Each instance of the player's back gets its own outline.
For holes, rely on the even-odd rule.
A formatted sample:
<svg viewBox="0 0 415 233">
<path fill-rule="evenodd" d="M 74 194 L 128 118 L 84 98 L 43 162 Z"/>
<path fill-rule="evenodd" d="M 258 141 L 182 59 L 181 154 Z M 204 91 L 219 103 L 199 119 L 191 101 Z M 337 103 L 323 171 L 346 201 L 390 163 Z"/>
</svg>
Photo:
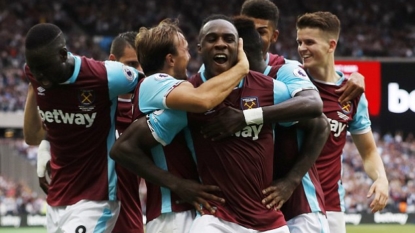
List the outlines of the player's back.
<svg viewBox="0 0 415 233">
<path fill-rule="evenodd" d="M 68 205 L 73 204 L 83 199 L 92 200 L 116 200 L 116 178 L 114 168 L 114 162 L 109 157 L 109 149 L 115 139 L 114 117 L 118 93 L 132 89 L 137 83 L 137 74 L 131 69 L 118 64 L 97 61 L 83 57 L 73 56 L 75 60 L 75 69 L 71 78 L 66 82 L 49 89 L 39 86 L 27 66 L 25 70 L 27 75 L 37 92 L 37 101 L 39 108 L 39 113 L 47 129 L 48 139 L 51 145 L 51 174 L 52 178 L 47 199 L 49 205 L 54 206 Z M 107 69 L 112 69 L 113 73 L 108 73 Z"/>
</svg>

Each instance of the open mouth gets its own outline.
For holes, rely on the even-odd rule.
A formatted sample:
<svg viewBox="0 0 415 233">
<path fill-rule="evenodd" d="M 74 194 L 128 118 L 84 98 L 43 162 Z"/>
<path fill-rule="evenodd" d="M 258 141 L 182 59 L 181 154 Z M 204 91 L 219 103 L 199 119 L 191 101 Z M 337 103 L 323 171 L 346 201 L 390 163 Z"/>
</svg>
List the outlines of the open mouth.
<svg viewBox="0 0 415 233">
<path fill-rule="evenodd" d="M 228 57 L 224 54 L 218 54 L 214 56 L 213 59 L 216 63 L 221 64 L 223 64 L 228 61 Z"/>
</svg>

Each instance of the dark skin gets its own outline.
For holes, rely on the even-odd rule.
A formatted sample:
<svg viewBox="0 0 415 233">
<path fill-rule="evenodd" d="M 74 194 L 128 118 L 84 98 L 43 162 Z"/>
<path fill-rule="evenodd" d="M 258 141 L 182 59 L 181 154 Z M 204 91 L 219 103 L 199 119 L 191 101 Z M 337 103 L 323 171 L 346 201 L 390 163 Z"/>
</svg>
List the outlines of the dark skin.
<svg viewBox="0 0 415 233">
<path fill-rule="evenodd" d="M 43 47 L 32 50 L 26 50 L 25 55 L 27 64 L 30 70 L 30 71 L 42 87 L 47 88 L 51 88 L 67 80 L 72 76 L 74 69 L 74 58 L 68 56 L 68 52 L 65 45 L 66 42 L 62 33 L 51 42 Z M 48 193 L 49 184 L 46 177 L 38 177 L 39 185 L 46 194 Z M 48 161 L 47 168 L 47 173 L 50 174 L 50 165 Z"/>
<path fill-rule="evenodd" d="M 280 209 L 285 202 L 289 199 L 296 187 L 300 184 L 303 177 L 310 168 L 310 164 L 314 164 L 318 157 L 326 142 L 330 132 L 330 125 L 323 114 L 319 117 L 300 121 L 298 124 L 298 128 L 304 130 L 304 141 L 300 152 L 294 166 L 285 177 L 273 181 L 272 185 L 261 192 L 268 196 L 261 201 L 269 209 L 271 208 Z"/>
<path fill-rule="evenodd" d="M 305 139 L 304 144 L 295 164 L 285 178 L 274 181 L 271 186 L 261 191 L 268 196 L 261 202 L 268 208 L 280 208 L 287 201 L 306 173 L 318 157 L 326 141 L 329 134 L 329 124 L 326 118 L 322 113 L 323 103 L 317 91 L 313 90 L 303 90 L 296 94 L 295 97 L 281 103 L 275 105 L 262 107 L 264 124 L 275 123 L 287 121 L 300 121 L 299 125 L 303 126 L 305 133 Z M 212 140 L 219 140 L 232 135 L 246 126 L 245 120 L 242 110 L 229 107 L 221 111 L 219 115 L 215 119 L 215 121 L 203 127 L 202 132 L 206 138 L 212 138 Z M 267 66 L 264 60 L 259 45 L 257 51 L 245 50 L 249 61 L 250 69 L 263 73 Z M 248 36 L 255 36 L 255 32 L 253 32 Z"/>
<path fill-rule="evenodd" d="M 54 40 L 48 44 L 40 48 L 32 50 L 26 50 L 25 55 L 27 64 L 31 72 L 36 79 L 42 87 L 47 88 L 51 88 L 58 84 L 63 82 L 67 80 L 72 76 L 74 69 L 75 62 L 73 57 L 68 56 L 68 52 L 65 44 L 65 40 L 62 34 Z"/>
<path fill-rule="evenodd" d="M 151 148 L 159 144 L 154 138 L 149 128 L 145 117 L 142 117 L 132 123 L 116 141 L 110 152 L 110 156 L 118 163 L 132 172 L 144 178 L 148 181 L 160 186 L 165 187 L 176 193 L 183 201 L 192 204 L 199 213 L 203 214 L 202 208 L 203 209 L 213 214 L 215 213 L 215 209 L 208 203 L 208 200 L 218 201 L 224 204 L 224 199 L 211 194 L 220 191 L 219 187 L 212 185 L 203 185 L 192 180 L 188 180 L 177 177 L 169 172 L 159 168 L 154 163 L 149 156 Z"/>
</svg>

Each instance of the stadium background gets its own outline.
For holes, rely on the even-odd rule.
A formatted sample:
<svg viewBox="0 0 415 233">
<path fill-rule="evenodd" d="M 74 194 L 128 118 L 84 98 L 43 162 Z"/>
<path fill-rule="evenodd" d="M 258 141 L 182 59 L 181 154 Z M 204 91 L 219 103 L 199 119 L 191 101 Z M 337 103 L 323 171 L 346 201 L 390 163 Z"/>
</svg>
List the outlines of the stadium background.
<svg viewBox="0 0 415 233">
<path fill-rule="evenodd" d="M 415 126 L 413 122 L 415 109 L 415 0 L 385 0 L 371 1 L 351 0 L 347 1 L 333 0 L 308 1 L 304 0 L 274 0 L 280 9 L 279 36 L 278 42 L 270 50 L 291 59 L 298 59 L 296 48 L 295 18 L 300 14 L 320 10 L 331 11 L 339 17 L 342 23 L 342 32 L 336 56 L 338 68 L 347 74 L 357 71 L 365 75 L 366 89 L 375 136 L 379 151 L 385 164 L 390 186 L 390 199 L 386 209 L 377 215 L 369 214 L 366 194 L 371 182 L 364 172 L 358 153 L 350 139 L 344 149 L 344 182 L 346 190 L 346 205 L 349 223 L 401 223 L 406 218 L 405 223 L 415 223 Z M 179 18 L 181 27 L 188 40 L 192 58 L 188 68 L 189 75 L 197 71 L 201 63 L 196 51 L 198 29 L 204 17 L 212 13 L 221 13 L 234 16 L 238 13 L 243 0 L 230 0 L 226 1 L 212 0 L 195 1 L 191 0 L 170 1 L 166 0 L 145 1 L 123 0 L 119 1 L 65 0 L 50 1 L 42 0 L 0 0 L 0 233 L 3 225 L 42 225 L 44 210 L 44 195 L 38 187 L 34 165 L 36 160 L 36 148 L 24 144 L 22 138 L 22 123 L 27 84 L 22 68 L 24 63 L 24 37 L 30 27 L 37 23 L 44 22 L 54 23 L 61 27 L 67 37 L 68 47 L 71 52 L 103 60 L 107 59 L 110 42 L 118 33 L 130 30 L 137 30 L 142 26 L 153 26 L 165 17 Z"/>
</svg>

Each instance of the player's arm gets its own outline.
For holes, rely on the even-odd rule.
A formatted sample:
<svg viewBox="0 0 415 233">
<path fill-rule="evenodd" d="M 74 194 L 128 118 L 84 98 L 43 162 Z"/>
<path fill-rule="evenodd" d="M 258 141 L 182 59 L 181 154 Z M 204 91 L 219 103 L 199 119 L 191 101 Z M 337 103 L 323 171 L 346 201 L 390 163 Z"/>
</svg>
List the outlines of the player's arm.
<svg viewBox="0 0 415 233">
<path fill-rule="evenodd" d="M 345 85 L 335 91 L 343 94 L 339 97 L 339 101 L 341 104 L 345 104 L 349 101 L 361 96 L 365 89 L 365 84 L 363 75 L 357 72 L 353 72 L 349 77 Z"/>
<path fill-rule="evenodd" d="M 224 200 L 211 194 L 213 192 L 220 191 L 217 186 L 205 185 L 199 184 L 193 181 L 183 179 L 175 176 L 169 172 L 162 169 L 156 166 L 149 156 L 151 148 L 159 144 L 159 142 L 155 140 L 147 123 L 146 117 L 141 117 L 132 123 L 116 141 L 111 150 L 110 153 L 111 158 L 118 163 L 132 172 L 152 183 L 169 189 L 174 192 L 185 201 L 191 203 L 202 214 L 202 207 L 212 213 L 216 212 L 208 203 L 206 200 L 214 200 L 224 202 Z"/>
<path fill-rule="evenodd" d="M 369 191 L 367 195 L 368 198 L 375 194 L 374 198 L 370 205 L 370 207 L 373 213 L 382 210 L 386 206 L 388 199 L 389 194 L 388 187 L 388 182 L 386 174 L 382 160 L 378 152 L 373 136 L 372 131 L 370 131 L 363 134 L 352 134 L 353 140 L 361 156 L 363 161 L 364 169 L 367 174 L 374 182 L 371 186 Z"/>
<path fill-rule="evenodd" d="M 238 48 L 238 63 L 230 69 L 210 79 L 195 89 L 192 84 L 188 82 L 184 82 L 172 90 L 166 98 L 166 104 L 168 108 L 192 112 L 196 112 L 200 113 L 205 112 L 215 107 L 223 101 L 240 81 L 249 71 L 249 64 L 243 48 L 243 42 L 240 38 Z"/>
<path fill-rule="evenodd" d="M 202 132 L 207 138 L 211 138 L 214 140 L 220 140 L 242 129 L 248 124 L 273 123 L 303 120 L 321 116 L 323 104 L 319 94 L 316 90 L 313 90 L 305 90 L 298 92 L 292 99 L 287 92 L 286 100 L 280 103 L 273 105 L 259 108 L 244 110 L 240 110 L 229 107 L 222 110 L 216 118 L 215 121 L 210 123 L 202 128 Z"/>
<path fill-rule="evenodd" d="M 41 141 L 45 138 L 46 132 L 43 127 L 42 121 L 38 112 L 37 108 L 36 95 L 33 87 L 29 82 L 28 90 L 25 107 L 24 116 L 23 133 L 25 142 L 29 145 L 35 145 L 35 146 L 39 145 Z"/>
<path fill-rule="evenodd" d="M 301 182 L 303 177 L 318 158 L 326 142 L 330 132 L 330 124 L 324 114 L 316 118 L 300 121 L 297 126 L 304 131 L 304 140 L 299 154 L 292 168 L 284 178 L 277 180 L 275 180 L 271 186 L 263 190 L 263 193 L 268 196 L 261 201 L 268 208 L 274 208 L 279 209 L 290 197 L 295 189 Z"/>
</svg>

